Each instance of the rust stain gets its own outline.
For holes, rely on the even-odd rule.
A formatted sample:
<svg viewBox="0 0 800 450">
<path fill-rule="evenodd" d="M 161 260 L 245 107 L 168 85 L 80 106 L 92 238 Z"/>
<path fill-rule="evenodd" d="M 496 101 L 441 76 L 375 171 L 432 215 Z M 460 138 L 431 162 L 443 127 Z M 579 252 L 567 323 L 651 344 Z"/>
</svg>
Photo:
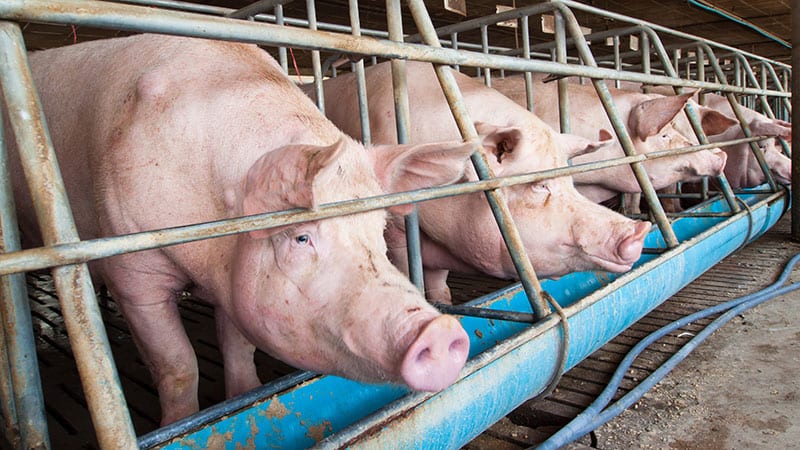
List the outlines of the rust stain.
<svg viewBox="0 0 800 450">
<path fill-rule="evenodd" d="M 325 437 L 326 431 L 332 432 L 332 427 L 330 421 L 325 420 L 321 424 L 314 426 L 309 426 L 306 436 L 312 439 L 316 442 L 320 441 Z"/>
<path fill-rule="evenodd" d="M 280 401 L 277 397 L 271 401 L 269 405 L 264 412 L 263 415 L 269 419 L 282 419 L 288 415 L 289 411 L 284 404 L 280 402 Z"/>
<path fill-rule="evenodd" d="M 483 333 L 478 329 L 477 328 L 474 332 L 474 333 L 479 339 L 482 338 L 483 338 Z"/>
<path fill-rule="evenodd" d="M 207 442 L 207 449 L 222 449 L 226 448 L 226 443 L 232 441 L 233 437 L 231 430 L 223 434 L 217 433 L 212 427 L 212 432 L 210 437 Z"/>
</svg>

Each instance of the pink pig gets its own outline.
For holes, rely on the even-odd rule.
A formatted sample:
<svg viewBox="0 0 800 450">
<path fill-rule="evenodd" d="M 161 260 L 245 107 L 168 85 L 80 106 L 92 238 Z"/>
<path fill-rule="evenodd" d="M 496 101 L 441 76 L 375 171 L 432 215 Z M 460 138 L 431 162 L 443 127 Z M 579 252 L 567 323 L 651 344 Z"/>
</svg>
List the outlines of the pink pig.
<svg viewBox="0 0 800 450">
<path fill-rule="evenodd" d="M 649 95 L 617 89 L 609 88 L 613 101 L 622 121 L 626 126 L 638 154 L 645 154 L 664 149 L 687 147 L 699 143 L 694 133 L 682 133 L 672 124 L 676 117 L 683 116 L 682 110 L 691 96 L 671 96 Z M 719 148 L 645 161 L 643 165 L 655 190 L 670 186 L 679 181 L 696 181 L 705 176 L 716 176 L 722 173 L 727 157 Z M 625 165 L 582 173 L 572 177 L 579 191 L 593 201 L 600 202 L 610 199 L 620 193 L 638 193 L 642 191 L 629 166 Z M 600 128 L 611 128 L 611 124 L 593 86 L 569 83 L 570 132 L 586 137 L 595 136 Z M 552 127 L 559 127 L 557 83 L 544 83 L 537 80 L 534 85 L 534 112 Z M 524 77 L 512 76 L 501 79 L 494 79 L 491 86 L 525 106 L 525 94 Z M 724 131 L 734 124 L 729 118 L 713 110 L 704 109 L 701 113 L 704 129 L 709 135 Z M 584 163 L 625 156 L 621 146 L 616 140 L 614 145 L 607 146 L 597 152 L 576 157 L 572 160 L 574 164 Z"/>
<path fill-rule="evenodd" d="M 472 146 L 456 143 L 380 147 L 370 152 L 346 136 L 321 115 L 305 95 L 289 81 L 272 58 L 257 46 L 155 35 L 142 35 L 92 42 L 30 54 L 30 59 L 81 237 L 89 239 L 294 208 L 312 208 L 321 204 L 452 182 L 462 177 Z M 403 382 L 413 389 L 437 391 L 456 380 L 468 354 L 469 340 L 456 318 L 438 313 L 389 260 L 383 235 L 387 213 L 378 210 L 118 256 L 92 262 L 92 273 L 108 286 L 128 322 L 139 349 L 158 387 L 164 425 L 197 411 L 198 365 L 178 312 L 178 294 L 185 289 L 215 305 L 218 336 L 224 359 L 227 396 L 236 395 L 260 384 L 252 361 L 255 346 L 297 367 L 372 382 Z M 12 169 L 20 221 L 27 245 L 42 245 L 16 157 Z"/>
<path fill-rule="evenodd" d="M 626 271 L 638 260 L 650 223 L 633 221 L 589 201 L 576 192 L 569 177 L 560 177 L 533 184 L 516 185 L 503 190 L 535 271 L 542 277 L 557 276 L 580 270 Z M 449 271 L 479 272 L 502 278 L 513 278 L 517 275 L 484 195 L 477 193 L 420 203 L 419 211 L 426 293 L 430 299 L 448 302 L 451 296 L 445 280 Z M 457 82 L 488 156 L 490 168 L 496 176 L 513 175 L 566 166 L 567 157 L 598 148 L 605 144 L 571 135 L 559 135 L 534 115 L 499 93 L 460 73 L 455 73 Z M 411 117 L 410 130 L 411 142 L 420 143 L 459 138 L 459 133 L 432 66 L 426 63 L 407 61 L 407 72 Z M 390 64 L 382 63 L 366 69 L 367 91 L 372 138 L 375 143 L 389 144 L 397 142 Z M 324 81 L 326 115 L 345 132 L 356 138 L 361 136 L 354 75 L 348 74 Z M 404 227 L 401 220 L 393 220 L 386 234 L 392 257 L 402 267 L 405 263 Z M 464 180 L 476 180 L 477 176 L 471 170 Z"/>
</svg>

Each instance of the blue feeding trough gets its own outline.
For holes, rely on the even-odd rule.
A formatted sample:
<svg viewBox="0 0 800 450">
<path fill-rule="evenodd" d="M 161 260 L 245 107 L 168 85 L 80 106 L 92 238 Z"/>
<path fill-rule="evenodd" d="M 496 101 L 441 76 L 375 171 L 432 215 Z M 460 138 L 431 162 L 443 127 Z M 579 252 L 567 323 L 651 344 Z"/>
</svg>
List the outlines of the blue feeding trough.
<svg viewBox="0 0 800 450">
<path fill-rule="evenodd" d="M 564 342 L 559 317 L 555 313 L 533 324 L 463 316 L 462 324 L 471 338 L 471 356 L 457 383 L 437 394 L 413 392 L 399 386 L 362 384 L 337 377 L 298 373 L 139 438 L 139 445 L 145 448 L 269 448 L 296 449 L 317 446 L 324 448 L 459 448 L 525 401 L 543 392 L 557 369 Z M 763 234 L 777 222 L 790 205 L 789 196 L 783 192 L 765 194 L 755 190 L 736 196 L 748 206 L 734 216 L 708 215 L 730 211 L 724 200 L 709 201 L 691 212 L 707 214 L 702 217 L 681 217 L 672 223 L 681 245 L 658 254 L 644 254 L 633 270 L 621 275 L 586 271 L 542 282 L 542 286 L 562 307 L 568 319 L 569 336 L 565 367 L 569 370 L 729 254 Z M 521 286 L 515 285 L 469 302 L 469 306 L 530 313 L 530 305 Z M 652 230 L 645 243 L 648 248 L 666 248 L 658 230 Z"/>
</svg>

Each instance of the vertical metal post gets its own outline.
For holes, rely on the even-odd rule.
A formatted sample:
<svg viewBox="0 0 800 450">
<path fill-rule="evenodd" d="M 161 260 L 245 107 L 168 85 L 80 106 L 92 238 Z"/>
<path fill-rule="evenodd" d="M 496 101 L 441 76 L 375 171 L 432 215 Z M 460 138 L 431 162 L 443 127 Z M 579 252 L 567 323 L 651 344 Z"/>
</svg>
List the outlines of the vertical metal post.
<svg viewBox="0 0 800 450">
<path fill-rule="evenodd" d="M 524 16 L 519 19 L 519 24 L 521 31 L 523 51 L 523 58 L 530 59 L 529 19 L 529 16 Z M 526 105 L 528 110 L 532 112 L 534 111 L 533 84 L 532 85 L 533 77 L 531 72 L 525 72 L 524 75 L 526 90 Z"/>
<path fill-rule="evenodd" d="M 520 280 L 537 318 L 542 318 L 550 312 L 549 306 L 545 303 L 541 286 L 536 276 L 506 201 L 500 190 L 490 190 L 485 193 L 506 245 L 519 276 Z M 462 136 L 465 141 L 474 141 L 479 137 L 473 123 L 470 119 L 464 101 L 450 67 L 446 66 L 436 66 L 436 72 L 444 93 Z M 408 4 L 417 26 L 426 44 L 435 47 L 441 47 L 438 37 L 422 0 L 408 0 Z M 484 179 L 493 177 L 484 150 L 473 153 L 471 159 L 479 178 Z"/>
<path fill-rule="evenodd" d="M 640 47 L 642 66 L 643 73 L 647 75 L 651 75 L 650 52 L 650 42 L 649 35 L 644 32 L 640 34 Z M 646 94 L 650 92 L 650 86 L 646 84 L 642 87 L 642 92 Z"/>
<path fill-rule="evenodd" d="M 317 100 L 317 105 L 320 111 L 324 114 L 325 110 L 324 105 L 324 94 L 322 84 L 322 77 L 320 53 L 320 50 L 312 50 L 311 55 L 315 92 Z M 309 28 L 311 30 L 317 30 L 317 26 L 315 6 L 315 0 L 306 0 Z"/>
<path fill-rule="evenodd" d="M 620 71 L 622 68 L 620 50 L 620 37 L 616 34 L 612 39 L 613 50 L 614 54 L 614 66 L 615 70 Z M 615 78 L 614 83 L 615 88 L 619 89 L 621 86 L 621 81 Z"/>
<path fill-rule="evenodd" d="M 702 47 L 698 46 L 696 50 L 697 79 L 700 81 L 705 81 L 705 53 Z M 701 198 L 704 202 L 708 198 L 709 186 L 709 180 L 707 176 L 702 178 L 701 187 Z M 705 104 L 705 95 L 701 89 L 701 91 L 698 96 L 698 102 L 701 106 Z"/>
<path fill-rule="evenodd" d="M 405 61 L 392 58 L 391 62 L 395 107 L 395 114 L 397 130 L 398 144 L 404 144 L 410 142 L 409 128 L 410 118 L 410 111 L 407 85 Z M 425 293 L 424 282 L 424 273 L 422 263 L 418 213 L 416 205 L 412 212 L 405 216 L 405 229 L 406 233 L 409 277 L 411 281 L 421 292 Z M 404 40 L 402 26 L 401 4 L 399 0 L 387 0 L 387 21 L 390 40 L 401 42 Z"/>
<path fill-rule="evenodd" d="M 362 135 L 362 141 L 365 146 L 371 146 L 371 132 L 369 122 L 369 116 L 365 75 L 365 67 L 363 58 L 353 63 L 354 71 L 356 75 L 358 98 L 359 112 Z M 358 0 L 350 0 L 349 3 L 352 34 L 357 37 L 361 35 L 359 12 L 358 7 Z"/>
<path fill-rule="evenodd" d="M 792 38 L 792 43 L 791 64 L 792 68 L 791 89 L 792 93 L 800 93 L 800 76 L 796 77 L 792 75 L 795 73 L 800 73 L 800 8 L 791 8 Z M 792 173 L 791 178 L 792 184 L 791 189 L 793 202 L 796 204 L 800 196 L 800 151 L 796 152 L 792 152 Z M 800 241 L 800 207 L 794 206 L 791 209 L 791 236 L 794 241 Z M 800 102 L 800 95 L 792 95 L 791 100 L 791 111 L 792 123 L 796 124 L 800 123 L 800 108 L 797 107 Z M 792 144 L 792 148 L 800 148 L 800 132 L 795 132 L 793 127 L 791 140 Z"/>
<path fill-rule="evenodd" d="M 0 281 L 0 302 L 3 309 L 0 318 L 2 325 L 0 329 L 0 406 L 4 419 L 4 435 L 14 448 L 21 446 L 19 423 L 17 415 L 15 393 L 12 382 L 11 354 L 14 350 L 15 344 L 10 341 L 10 336 L 22 330 L 24 325 L 15 325 L 15 320 L 2 320 L 13 315 L 6 312 L 7 306 L 16 308 L 24 297 L 14 297 L 12 287 L 15 282 L 13 276 L 1 276 Z M 7 147 L 4 139 L 3 110 L 0 106 L 0 184 L 0 238 L 0 252 L 6 253 L 13 250 L 11 235 L 17 233 L 13 199 L 9 183 L 10 175 L 7 165 Z M 6 228 L 10 232 L 3 232 Z"/>
<path fill-rule="evenodd" d="M 21 162 L 27 179 L 45 245 L 79 241 L 63 181 L 61 177 L 52 143 L 46 130 L 41 106 L 33 86 L 32 77 L 28 67 L 22 34 L 17 24 L 0 21 L 0 60 L 4 61 L 0 75 L 0 81 L 19 149 Z M 55 267 L 53 275 L 66 327 L 99 443 L 102 448 L 136 448 L 136 437 L 122 391 L 86 264 Z"/>
<path fill-rule="evenodd" d="M 458 33 L 456 32 L 452 33 L 451 34 L 451 47 L 455 50 L 459 50 Z M 460 71 L 460 66 L 455 64 L 454 68 L 456 71 Z"/>
<path fill-rule="evenodd" d="M 287 51 L 286 47 L 279 47 L 278 49 L 279 63 L 284 73 L 288 73 L 288 64 Z M 278 3 L 275 7 L 274 12 L 276 19 L 276 25 L 283 26 L 284 24 L 283 5 Z"/>
<path fill-rule="evenodd" d="M 481 25 L 480 30 L 481 37 L 482 51 L 485 55 L 489 53 L 488 34 L 488 25 Z M 486 86 L 491 87 L 491 69 L 487 67 L 484 70 L 484 81 Z"/>
<path fill-rule="evenodd" d="M 562 77 L 557 80 L 557 87 L 559 103 L 559 124 L 561 133 L 570 133 L 571 128 L 570 121 L 569 92 L 568 94 L 569 79 Z M 556 62 L 567 64 L 566 34 L 563 16 L 558 11 L 554 11 L 554 20 L 556 47 Z M 580 38 L 575 37 L 576 40 Z"/>
</svg>

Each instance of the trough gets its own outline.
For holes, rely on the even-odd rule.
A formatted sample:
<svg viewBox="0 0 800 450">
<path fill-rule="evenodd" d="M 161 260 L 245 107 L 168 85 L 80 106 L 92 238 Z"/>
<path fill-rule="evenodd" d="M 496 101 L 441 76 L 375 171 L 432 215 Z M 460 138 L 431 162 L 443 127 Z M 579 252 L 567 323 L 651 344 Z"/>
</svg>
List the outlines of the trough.
<svg viewBox="0 0 800 450">
<path fill-rule="evenodd" d="M 306 372 L 298 372 L 139 438 L 141 448 L 193 449 L 245 447 L 295 449 L 317 446 L 323 448 L 457 448 L 467 443 L 520 404 L 544 391 L 558 369 L 558 355 L 566 345 L 566 369 L 573 367 L 729 254 L 768 231 L 789 207 L 790 198 L 786 192 L 768 193 L 754 189 L 736 196 L 749 206 L 728 217 L 681 217 L 673 222 L 673 228 L 681 243 L 678 247 L 661 252 L 666 247 L 657 228 L 650 232 L 645 245 L 656 252 L 644 254 L 633 270 L 619 276 L 603 272 L 582 272 L 542 282 L 543 288 L 561 305 L 568 319 L 569 340 L 565 343 L 559 318 L 555 313 L 533 324 L 469 317 L 460 318 L 471 339 L 471 356 L 457 383 L 437 394 L 411 392 L 399 386 L 363 384 L 333 376 L 319 376 Z M 469 302 L 468 306 L 531 313 L 530 303 L 518 284 Z M 724 213 L 730 210 L 724 200 L 712 200 L 691 210 L 695 213 Z"/>
</svg>

